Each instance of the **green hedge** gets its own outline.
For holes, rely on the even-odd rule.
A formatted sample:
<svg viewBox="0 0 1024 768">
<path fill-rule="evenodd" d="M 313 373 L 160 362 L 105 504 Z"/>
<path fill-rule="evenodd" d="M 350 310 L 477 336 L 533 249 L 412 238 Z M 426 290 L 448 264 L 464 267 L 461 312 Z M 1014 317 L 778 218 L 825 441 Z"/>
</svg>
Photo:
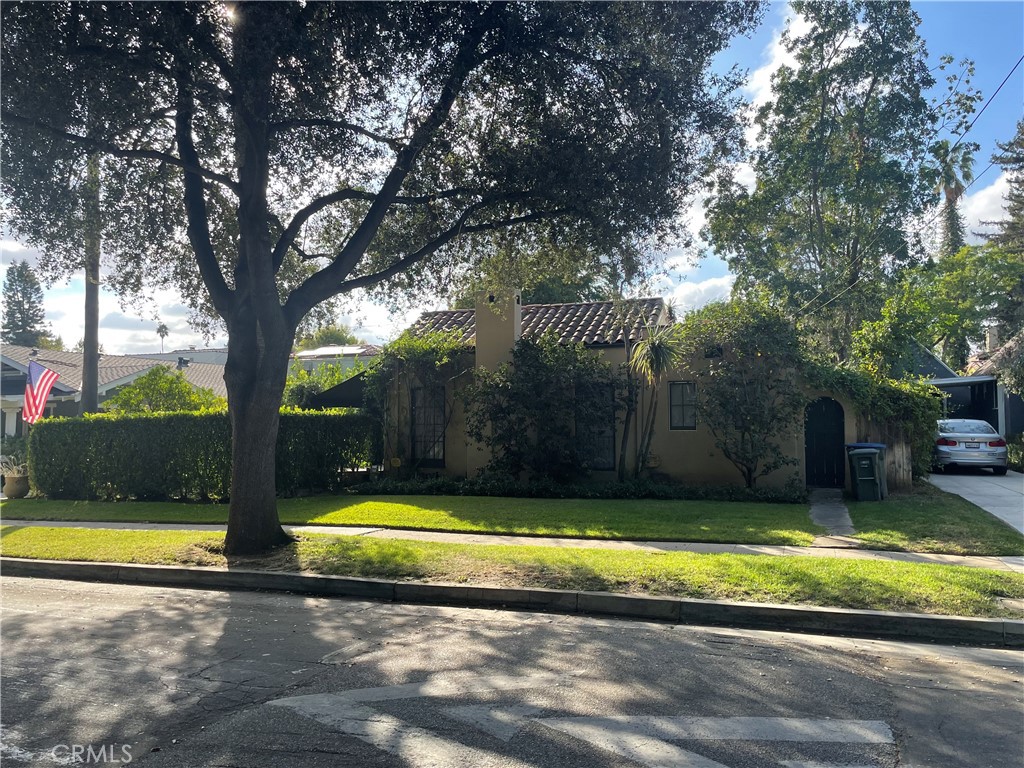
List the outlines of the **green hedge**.
<svg viewBox="0 0 1024 768">
<path fill-rule="evenodd" d="M 30 476 L 33 487 L 48 497 L 64 499 L 226 499 L 230 488 L 230 427 L 227 413 L 214 413 L 183 413 L 124 416 L 97 413 L 84 418 L 43 420 L 32 428 L 29 442 Z M 276 480 L 278 493 L 289 495 L 302 491 L 332 490 L 342 485 L 344 470 L 378 463 L 379 441 L 373 438 L 377 430 L 371 420 L 360 413 L 282 412 L 278 439 Z"/>
</svg>

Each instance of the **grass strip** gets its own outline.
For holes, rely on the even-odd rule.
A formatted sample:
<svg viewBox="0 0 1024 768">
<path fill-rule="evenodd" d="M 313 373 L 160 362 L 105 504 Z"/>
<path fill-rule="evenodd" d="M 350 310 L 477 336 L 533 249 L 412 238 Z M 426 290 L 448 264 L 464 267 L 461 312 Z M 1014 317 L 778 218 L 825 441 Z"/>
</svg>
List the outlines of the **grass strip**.
<svg viewBox="0 0 1024 768">
<path fill-rule="evenodd" d="M 603 591 L 698 598 L 815 605 L 850 608 L 981 617 L 1020 617 L 1021 613 L 1001 604 L 1000 598 L 1024 598 L 1024 575 L 976 568 L 822 558 L 631 552 L 536 547 L 443 544 L 337 536 L 307 536 L 262 558 L 224 558 L 222 534 L 184 531 L 121 531 L 3 526 L 0 530 L 0 553 L 7 556 L 45 559 L 241 567 L 401 580 Z"/>
<path fill-rule="evenodd" d="M 912 493 L 894 494 L 884 502 L 846 502 L 857 533 L 853 535 L 868 550 L 908 551 L 962 555 L 986 555 L 1001 556 L 1024 555 L 1024 536 L 1002 521 L 958 495 L 947 493 L 926 482 L 919 482 Z"/>
<path fill-rule="evenodd" d="M 806 505 L 676 500 L 599 500 L 442 496 L 318 496 L 278 500 L 278 511 L 282 524 L 352 525 L 401 529 L 615 539 L 662 540 L 726 543 L 807 546 L 824 530 L 810 522 Z M 162 502 L 110 502 L 25 499 L 5 502 L 2 509 L 5 519 L 172 523 L 226 523 L 227 505 Z"/>
</svg>

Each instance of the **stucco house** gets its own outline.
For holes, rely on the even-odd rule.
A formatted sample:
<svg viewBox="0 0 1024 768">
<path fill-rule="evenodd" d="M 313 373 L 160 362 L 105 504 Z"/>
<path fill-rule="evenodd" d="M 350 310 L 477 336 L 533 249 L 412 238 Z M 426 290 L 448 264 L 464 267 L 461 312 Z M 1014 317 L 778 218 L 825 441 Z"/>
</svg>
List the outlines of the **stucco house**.
<svg viewBox="0 0 1024 768">
<path fill-rule="evenodd" d="M 11 436 L 25 435 L 25 426 L 21 417 L 29 362 L 34 361 L 56 372 L 60 375 L 48 397 L 45 416 L 78 416 L 82 382 L 82 354 L 4 344 L 0 352 L 0 434 Z M 223 398 L 227 396 L 223 364 L 194 362 L 180 355 L 176 360 L 148 358 L 144 357 L 101 354 L 98 366 L 98 392 L 100 403 L 114 395 L 118 389 L 128 385 L 153 368 L 161 365 L 172 370 L 180 370 L 192 386 L 210 389 Z"/>
<path fill-rule="evenodd" d="M 459 477 L 473 476 L 486 466 L 489 456 L 485 448 L 466 437 L 466 415 L 458 391 L 470 381 L 473 367 L 493 368 L 511 360 L 513 346 L 520 337 L 554 332 L 561 343 L 581 343 L 614 365 L 625 364 L 628 344 L 640 340 L 648 327 L 675 322 L 669 308 L 661 298 L 551 305 L 521 305 L 519 294 L 480 294 L 474 308 L 424 313 L 410 330 L 415 334 L 444 331 L 457 333 L 468 350 L 463 372 L 448 381 L 443 392 L 431 393 L 410 377 L 394 383 L 396 407 L 389 416 L 385 439 L 385 467 L 411 463 L 420 470 Z M 840 394 L 806 388 L 808 404 L 802 424 L 779 424 L 781 443 L 796 463 L 758 480 L 759 487 L 782 486 L 794 480 L 812 486 L 849 488 L 846 443 L 881 442 L 888 444 L 887 471 L 890 488 L 907 487 L 911 481 L 910 452 L 903 436 L 859 412 L 852 402 Z M 684 360 L 660 387 L 657 421 L 648 466 L 664 477 L 691 485 L 742 485 L 741 473 L 716 449 L 714 437 L 701 420 L 697 404 L 697 384 L 692 372 L 706 360 Z M 608 428 L 600 437 L 606 444 L 590 467 L 595 479 L 614 479 L 624 421 L 609 407 Z M 648 389 L 641 392 L 638 413 L 643 413 L 652 394 Z M 639 419 L 634 419 L 630 429 L 640 431 Z M 635 446 L 640 434 L 632 434 L 631 440 Z"/>
</svg>

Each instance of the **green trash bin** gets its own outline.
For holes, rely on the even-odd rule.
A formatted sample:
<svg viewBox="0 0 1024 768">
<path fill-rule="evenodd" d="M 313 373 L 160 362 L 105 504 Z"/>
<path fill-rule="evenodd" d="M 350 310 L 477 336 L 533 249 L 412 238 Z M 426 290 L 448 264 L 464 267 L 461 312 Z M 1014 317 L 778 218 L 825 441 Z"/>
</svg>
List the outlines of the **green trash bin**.
<svg viewBox="0 0 1024 768">
<path fill-rule="evenodd" d="M 880 443 L 853 443 L 845 445 L 848 452 L 857 449 L 877 449 L 879 452 L 878 462 L 879 462 L 878 474 L 880 479 L 881 499 L 886 499 L 889 494 L 887 485 L 886 464 L 886 453 L 887 445 Z M 853 473 L 851 477 L 857 477 Z"/>
<path fill-rule="evenodd" d="M 856 499 L 860 501 L 882 501 L 881 475 L 879 457 L 881 452 L 875 448 L 859 448 L 848 451 L 851 473 L 852 485 Z"/>
</svg>

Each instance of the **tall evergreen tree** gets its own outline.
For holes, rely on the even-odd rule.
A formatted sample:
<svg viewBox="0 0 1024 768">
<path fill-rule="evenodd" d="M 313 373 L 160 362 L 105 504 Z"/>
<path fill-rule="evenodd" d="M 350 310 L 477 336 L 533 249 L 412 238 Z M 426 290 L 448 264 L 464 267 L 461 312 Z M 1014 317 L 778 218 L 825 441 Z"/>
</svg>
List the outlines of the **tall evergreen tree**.
<svg viewBox="0 0 1024 768">
<path fill-rule="evenodd" d="M 885 297 L 885 287 L 904 268 L 922 258 L 922 248 L 906 235 L 906 221 L 925 212 L 934 200 L 933 182 L 924 170 L 930 139 L 944 120 L 959 128 L 964 114 L 973 110 L 976 92 L 950 84 L 951 95 L 940 111 L 926 96 L 935 82 L 922 39 L 916 34 L 920 20 L 907 2 L 793 2 L 793 7 L 809 28 L 799 35 L 791 24 L 782 40 L 796 67 L 782 66 L 772 77 L 772 98 L 756 115 L 760 136 L 751 161 L 756 179 L 754 189 L 748 190 L 727 170 L 709 203 L 708 232 L 715 249 L 724 256 L 737 277 L 733 293 L 743 296 L 766 290 L 774 303 L 799 322 L 822 352 L 842 360 L 850 356 L 852 332 L 878 312 Z"/>
<path fill-rule="evenodd" d="M 1024 119 L 1018 122 L 1015 137 L 1006 143 L 996 143 L 1000 151 L 991 158 L 1007 176 L 1009 187 L 1005 202 L 1006 217 L 999 221 L 985 223 L 994 226 L 997 231 L 989 240 L 1017 259 L 1020 265 L 1020 278 L 1009 293 L 994 323 L 1000 338 L 1005 341 L 1024 330 Z"/>
<path fill-rule="evenodd" d="M 49 329 L 45 321 L 45 311 L 43 305 L 43 291 L 40 283 L 33 270 L 26 260 L 11 264 L 7 272 L 3 287 L 3 327 L 0 333 L 0 340 L 8 344 L 33 347 L 42 346 L 49 338 Z"/>
<path fill-rule="evenodd" d="M 995 226 L 997 230 L 996 234 L 989 236 L 989 240 L 1004 249 L 1016 253 L 1024 253 L 1024 118 L 1017 125 L 1015 137 L 1006 143 L 996 143 L 1000 151 L 992 157 L 992 162 L 998 165 L 1007 176 L 1009 188 L 1005 204 L 1006 217 L 999 221 L 986 223 Z"/>
</svg>

